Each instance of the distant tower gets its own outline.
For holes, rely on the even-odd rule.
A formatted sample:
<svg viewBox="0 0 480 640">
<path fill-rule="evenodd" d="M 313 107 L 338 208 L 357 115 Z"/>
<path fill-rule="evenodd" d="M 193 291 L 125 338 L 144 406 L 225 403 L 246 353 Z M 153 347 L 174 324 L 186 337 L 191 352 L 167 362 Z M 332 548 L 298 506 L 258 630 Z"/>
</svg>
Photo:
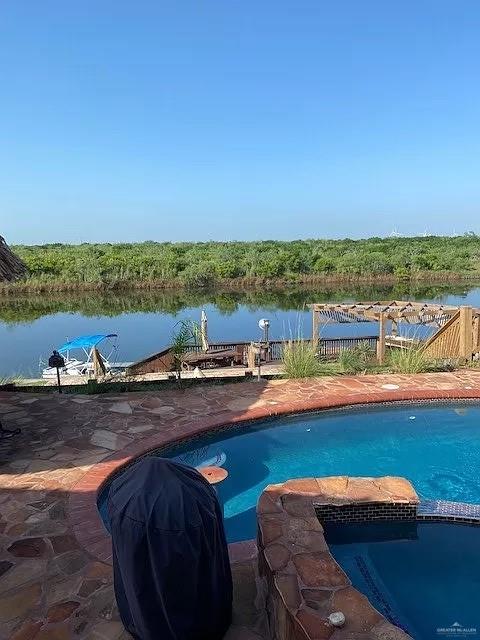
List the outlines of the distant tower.
<svg viewBox="0 0 480 640">
<path fill-rule="evenodd" d="M 398 231 L 396 227 L 394 227 L 391 232 L 389 236 L 390 237 L 400 237 L 400 233 L 398 233 Z"/>
</svg>

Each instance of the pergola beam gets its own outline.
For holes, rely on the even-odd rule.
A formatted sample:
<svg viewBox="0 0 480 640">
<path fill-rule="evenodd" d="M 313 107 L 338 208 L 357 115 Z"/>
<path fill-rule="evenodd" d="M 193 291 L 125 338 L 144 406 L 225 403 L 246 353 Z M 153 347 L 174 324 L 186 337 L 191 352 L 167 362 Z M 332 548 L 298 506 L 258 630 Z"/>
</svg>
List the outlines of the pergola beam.
<svg viewBox="0 0 480 640">
<path fill-rule="evenodd" d="M 366 319 L 378 322 L 382 313 L 385 319 L 396 321 L 404 320 L 409 321 L 415 320 L 418 324 L 429 324 L 440 319 L 446 320 L 458 311 L 458 307 L 437 304 L 400 301 L 385 302 L 380 300 L 375 302 L 337 304 L 327 303 L 317 303 L 309 305 L 310 309 L 320 314 L 345 314 L 342 322 L 356 322 Z"/>
</svg>

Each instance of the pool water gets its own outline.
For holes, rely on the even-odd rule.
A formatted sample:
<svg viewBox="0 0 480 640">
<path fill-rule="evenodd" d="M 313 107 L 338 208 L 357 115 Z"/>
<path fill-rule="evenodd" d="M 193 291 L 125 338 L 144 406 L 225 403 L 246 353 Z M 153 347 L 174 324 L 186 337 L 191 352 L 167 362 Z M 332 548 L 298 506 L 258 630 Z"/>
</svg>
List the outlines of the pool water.
<svg viewBox="0 0 480 640">
<path fill-rule="evenodd" d="M 372 605 L 394 624 L 401 627 L 417 640 L 429 640 L 453 637 L 477 637 L 480 632 L 480 609 L 479 605 L 480 583 L 480 528 L 456 523 L 372 523 L 326 526 L 326 538 L 332 554 L 348 575 L 355 587 L 367 596 Z"/>
<path fill-rule="evenodd" d="M 217 486 L 224 513 L 227 537 L 230 543 L 256 537 L 255 506 L 262 491 L 269 483 L 279 483 L 291 478 L 338 475 L 365 476 L 398 475 L 408 478 L 422 498 L 480 503 L 480 404 L 449 404 L 395 405 L 318 413 L 277 419 L 225 430 L 212 436 L 205 436 L 160 454 L 194 466 L 219 464 L 229 471 L 228 478 Z M 99 508 L 105 518 L 106 491 L 99 497 Z"/>
</svg>

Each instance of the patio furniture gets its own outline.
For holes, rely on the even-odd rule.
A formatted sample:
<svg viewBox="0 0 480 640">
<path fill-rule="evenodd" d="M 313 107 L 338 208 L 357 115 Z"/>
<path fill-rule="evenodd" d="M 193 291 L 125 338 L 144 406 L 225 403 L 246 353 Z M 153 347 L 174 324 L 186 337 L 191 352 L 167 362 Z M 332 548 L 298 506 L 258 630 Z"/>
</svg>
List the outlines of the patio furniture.
<svg viewBox="0 0 480 640">
<path fill-rule="evenodd" d="M 198 367 L 202 369 L 223 367 L 227 367 L 237 365 L 243 365 L 243 349 L 238 348 L 234 349 L 211 350 L 187 353 L 182 358 L 182 368 L 187 371 L 192 370 Z"/>
</svg>

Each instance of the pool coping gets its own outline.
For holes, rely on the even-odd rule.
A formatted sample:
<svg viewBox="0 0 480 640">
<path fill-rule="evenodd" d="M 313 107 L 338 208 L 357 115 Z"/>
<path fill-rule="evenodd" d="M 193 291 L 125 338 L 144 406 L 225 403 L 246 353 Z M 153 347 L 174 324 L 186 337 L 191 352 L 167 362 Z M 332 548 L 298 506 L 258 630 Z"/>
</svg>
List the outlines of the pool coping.
<svg viewBox="0 0 480 640">
<path fill-rule="evenodd" d="M 410 482 L 404 478 L 392 476 L 371 477 L 330 476 L 289 480 L 283 483 L 268 485 L 262 493 L 257 505 L 259 574 L 265 581 L 266 599 L 270 632 L 270 636 L 287 640 L 310 640 L 334 637 L 360 637 L 371 640 L 385 638 L 400 640 L 414 640 L 393 617 L 388 617 L 375 608 L 366 596 L 354 587 L 348 575 L 333 556 L 326 538 L 324 525 L 333 522 L 384 522 L 391 519 L 407 521 L 416 515 L 419 499 Z M 329 617 L 336 612 L 344 614 L 341 632 Z"/>
<path fill-rule="evenodd" d="M 138 458 L 156 450 L 187 441 L 192 438 L 232 426 L 248 425 L 259 420 L 283 416 L 364 405 L 376 405 L 387 403 L 433 401 L 437 400 L 444 401 L 480 400 L 480 388 L 460 386 L 459 380 L 459 387 L 450 389 L 390 389 L 376 388 L 371 391 L 351 393 L 345 388 L 345 393 L 328 396 L 320 395 L 308 399 L 300 398 L 296 401 L 281 402 L 262 406 L 254 406 L 242 411 L 223 411 L 221 416 L 206 416 L 201 419 L 178 427 L 173 438 L 171 433 L 157 433 L 131 444 L 107 457 L 90 468 L 79 481 L 70 487 L 67 514 L 67 520 L 79 545 L 92 558 L 111 565 L 112 561 L 111 540 L 98 512 L 97 501 L 98 494 L 109 477 Z M 251 541 L 243 541 L 229 545 L 231 553 L 232 561 L 252 553 Z"/>
</svg>

